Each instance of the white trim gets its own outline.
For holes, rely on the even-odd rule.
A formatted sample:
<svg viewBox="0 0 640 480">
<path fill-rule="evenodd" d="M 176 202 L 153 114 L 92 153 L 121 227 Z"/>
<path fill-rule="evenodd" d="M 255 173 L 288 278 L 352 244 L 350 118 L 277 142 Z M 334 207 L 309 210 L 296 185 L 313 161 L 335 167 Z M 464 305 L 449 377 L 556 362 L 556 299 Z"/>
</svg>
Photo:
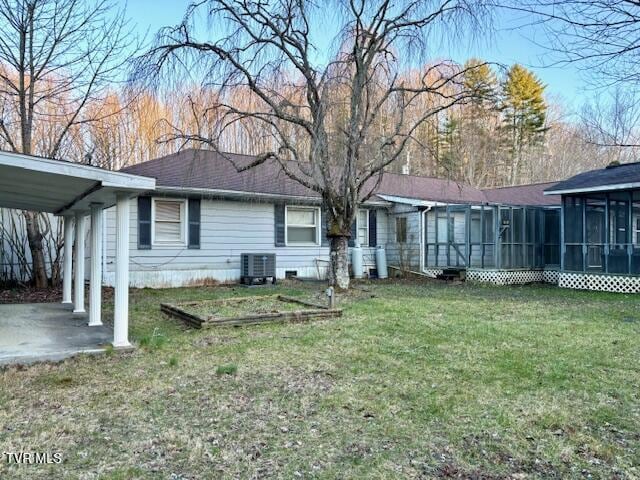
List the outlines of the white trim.
<svg viewBox="0 0 640 480">
<path fill-rule="evenodd" d="M 187 218 L 188 214 L 188 209 L 187 200 L 183 198 L 152 197 L 151 208 L 151 241 L 152 247 L 183 247 L 187 246 L 188 226 Z M 180 203 L 181 242 L 156 242 L 156 201 L 165 202 L 171 202 Z"/>
<path fill-rule="evenodd" d="M 215 196 L 234 198 L 239 200 L 254 199 L 258 198 L 266 200 L 287 200 L 305 202 L 314 205 L 321 203 L 321 197 L 298 195 L 275 194 L 237 190 L 217 189 L 182 187 L 159 186 L 154 190 L 158 193 L 181 194 L 187 195 L 192 194 Z M 389 202 L 378 202 L 369 200 L 360 204 L 372 206 L 390 206 Z"/>
<path fill-rule="evenodd" d="M 614 190 L 625 190 L 629 189 L 640 188 L 640 183 L 636 182 L 631 183 L 615 184 L 607 185 L 603 185 L 592 187 L 579 188 L 559 190 L 552 190 L 543 192 L 544 195 L 556 195 L 578 193 L 596 192 L 600 192 Z"/>
<path fill-rule="evenodd" d="M 456 203 L 450 202 L 444 202 L 421 200 L 422 199 L 404 197 L 392 195 L 380 194 L 376 195 L 388 202 L 410 205 L 416 207 L 425 206 L 423 207 L 443 206 L 448 204 L 453 205 L 457 205 Z M 480 201 L 477 203 L 485 203 Z"/>
<path fill-rule="evenodd" d="M 155 186 L 155 179 L 147 177 L 120 172 L 109 171 L 98 167 L 47 158 L 9 152 L 0 152 L 0 165 L 5 166 L 21 168 L 41 172 L 97 181 L 101 182 L 103 187 L 110 187 L 154 190 Z"/>
<path fill-rule="evenodd" d="M 366 228 L 365 243 L 360 243 L 360 247 L 369 247 L 369 209 L 362 209 L 358 208 L 356 215 L 356 238 L 355 240 L 359 242 L 359 231 L 361 227 L 360 224 L 360 216 L 359 218 L 361 212 L 366 212 Z"/>
<path fill-rule="evenodd" d="M 322 220 L 321 219 L 321 211 L 320 207 L 313 207 L 301 205 L 285 205 L 285 220 L 284 224 L 285 234 L 285 246 L 313 246 L 313 247 L 320 246 L 321 242 L 320 241 Z M 288 214 L 289 208 L 300 210 L 312 210 L 316 212 L 315 219 L 316 219 L 316 223 L 315 227 L 316 231 L 316 243 L 308 242 L 292 242 L 291 245 L 289 244 L 288 235 Z M 311 226 L 306 226 L 309 228 Z"/>
</svg>

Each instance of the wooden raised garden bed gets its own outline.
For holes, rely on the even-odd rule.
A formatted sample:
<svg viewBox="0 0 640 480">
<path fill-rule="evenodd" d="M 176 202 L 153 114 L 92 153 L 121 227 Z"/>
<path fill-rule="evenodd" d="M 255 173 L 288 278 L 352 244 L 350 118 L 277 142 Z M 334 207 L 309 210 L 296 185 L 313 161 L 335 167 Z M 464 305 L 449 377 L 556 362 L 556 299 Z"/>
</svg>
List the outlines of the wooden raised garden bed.
<svg viewBox="0 0 640 480">
<path fill-rule="evenodd" d="M 334 309 L 301 299 L 280 295 L 270 295 L 266 296 L 240 297 L 194 302 L 184 302 L 176 304 L 161 303 L 162 312 L 174 318 L 181 320 L 191 327 L 200 328 L 206 328 L 216 326 L 240 326 L 282 321 L 299 322 L 315 319 L 337 317 L 342 315 L 342 309 Z M 300 310 L 299 306 L 308 307 Z"/>
</svg>

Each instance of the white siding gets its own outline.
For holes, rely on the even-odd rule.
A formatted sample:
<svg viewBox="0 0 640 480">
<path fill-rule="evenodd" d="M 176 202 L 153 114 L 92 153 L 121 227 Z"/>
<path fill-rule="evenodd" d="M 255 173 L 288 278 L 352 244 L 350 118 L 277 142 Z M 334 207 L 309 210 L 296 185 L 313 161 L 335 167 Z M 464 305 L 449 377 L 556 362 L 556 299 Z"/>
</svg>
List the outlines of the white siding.
<svg viewBox="0 0 640 480">
<path fill-rule="evenodd" d="M 295 270 L 299 276 L 325 278 L 329 255 L 329 246 L 274 247 L 274 204 L 266 203 L 202 199 L 201 204 L 201 249 L 190 249 L 186 247 L 154 246 L 148 250 L 138 250 L 137 200 L 131 201 L 130 240 L 130 284 L 136 287 L 164 287 L 203 284 L 213 282 L 236 281 L 240 279 L 240 253 L 276 253 L 277 277 L 283 279 L 287 270 Z M 106 247 L 106 262 L 105 283 L 112 286 L 114 279 L 115 227 L 115 208 L 107 210 Z M 384 245 L 388 236 L 387 228 L 388 224 L 386 212 L 378 209 L 377 224 L 378 245 Z M 375 267 L 375 248 L 365 248 L 366 267 Z"/>
</svg>

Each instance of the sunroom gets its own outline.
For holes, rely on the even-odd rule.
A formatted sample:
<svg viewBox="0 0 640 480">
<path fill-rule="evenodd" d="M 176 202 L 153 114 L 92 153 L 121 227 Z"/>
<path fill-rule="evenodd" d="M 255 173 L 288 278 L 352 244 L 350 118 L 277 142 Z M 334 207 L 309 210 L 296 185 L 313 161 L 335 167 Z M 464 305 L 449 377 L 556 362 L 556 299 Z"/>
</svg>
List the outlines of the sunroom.
<svg viewBox="0 0 640 480">
<path fill-rule="evenodd" d="M 539 281 L 555 281 L 560 261 L 559 208 L 551 206 L 477 205 L 444 204 L 433 206 L 424 212 L 424 269 L 428 274 L 437 275 L 454 270 L 464 271 L 467 279 L 502 284 L 523 283 Z"/>
<path fill-rule="evenodd" d="M 585 173 L 558 184 L 546 194 L 562 194 L 561 249 L 561 271 L 558 284 L 563 287 L 623 292 L 640 292 L 640 164 L 611 165 L 605 169 Z"/>
</svg>

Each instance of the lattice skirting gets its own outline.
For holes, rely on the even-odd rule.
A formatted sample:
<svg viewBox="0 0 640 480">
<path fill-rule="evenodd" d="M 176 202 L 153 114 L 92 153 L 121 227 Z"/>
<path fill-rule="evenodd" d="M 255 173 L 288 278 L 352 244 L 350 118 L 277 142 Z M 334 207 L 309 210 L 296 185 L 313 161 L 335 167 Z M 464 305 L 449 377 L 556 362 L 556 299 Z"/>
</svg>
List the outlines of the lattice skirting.
<svg viewBox="0 0 640 480">
<path fill-rule="evenodd" d="M 443 270 L 441 269 L 425 269 L 423 271 L 425 275 L 435 278 L 443 273 Z"/>
<path fill-rule="evenodd" d="M 560 272 L 556 270 L 544 270 L 543 273 L 543 282 L 557 285 L 559 280 L 559 274 Z"/>
<path fill-rule="evenodd" d="M 559 273 L 559 279 L 558 283 L 560 287 L 567 288 L 592 290 L 625 293 L 640 293 L 640 277 L 617 275 L 611 275 L 580 273 Z"/>
<path fill-rule="evenodd" d="M 544 281 L 544 272 L 540 270 L 467 270 L 467 280 L 472 281 L 486 283 L 491 283 L 497 285 L 506 285 L 531 283 Z"/>
</svg>

